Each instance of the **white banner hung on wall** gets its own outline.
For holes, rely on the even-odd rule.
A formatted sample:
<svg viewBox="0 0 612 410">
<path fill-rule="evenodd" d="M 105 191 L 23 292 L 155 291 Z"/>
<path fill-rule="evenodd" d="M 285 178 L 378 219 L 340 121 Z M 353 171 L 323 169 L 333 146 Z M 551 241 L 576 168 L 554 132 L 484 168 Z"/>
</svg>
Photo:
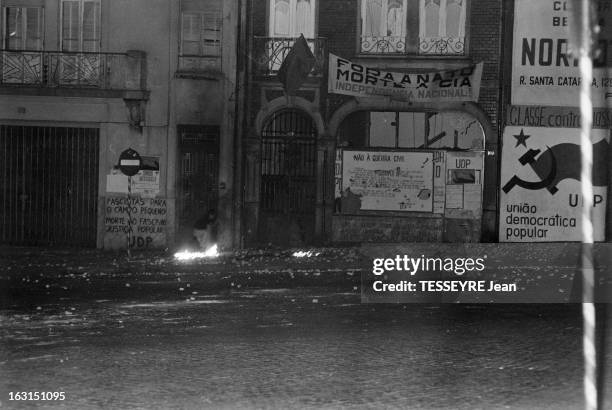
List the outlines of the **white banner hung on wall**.
<svg viewBox="0 0 612 410">
<path fill-rule="evenodd" d="M 500 227 L 499 238 L 500 242 L 536 242 L 581 241 L 580 221 L 583 202 L 580 184 L 580 158 L 579 129 L 531 127 L 506 127 L 503 138 L 500 203 Z M 593 157 L 593 214 L 594 236 L 596 241 L 604 240 L 607 186 L 609 133 L 607 130 L 592 130 Z"/>
<path fill-rule="evenodd" d="M 329 53 L 328 91 L 332 93 L 363 97 L 390 97 L 397 100 L 413 102 L 449 102 L 478 101 L 483 65 L 482 63 L 451 70 L 423 73 L 405 73 L 385 71 L 369 66 L 352 62 Z"/>
<path fill-rule="evenodd" d="M 429 152 L 395 152 L 373 151 L 354 151 L 344 150 L 343 154 L 342 169 L 342 210 L 347 213 L 363 210 L 398 211 L 433 212 L 433 154 Z"/>
<path fill-rule="evenodd" d="M 576 59 L 569 55 L 570 29 L 572 22 L 571 2 L 552 0 L 515 0 L 515 8 L 513 42 L 512 89 L 511 100 L 512 105 L 579 106 L 579 97 L 581 82 L 580 70 Z M 604 60 L 609 59 L 608 41 L 602 32 L 603 52 L 601 64 L 596 60 L 593 74 L 592 93 L 594 107 L 606 107 L 606 101 L 612 101 L 612 69 L 604 67 Z M 598 11 L 598 17 L 604 21 L 604 31 L 611 22 L 609 16 L 611 7 Z"/>
</svg>

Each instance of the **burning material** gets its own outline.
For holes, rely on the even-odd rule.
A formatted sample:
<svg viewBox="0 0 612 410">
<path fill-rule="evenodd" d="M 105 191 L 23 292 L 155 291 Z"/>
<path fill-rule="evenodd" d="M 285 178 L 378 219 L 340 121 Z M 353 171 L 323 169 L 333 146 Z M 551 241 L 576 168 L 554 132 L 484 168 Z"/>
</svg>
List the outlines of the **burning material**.
<svg viewBox="0 0 612 410">
<path fill-rule="evenodd" d="M 187 250 L 175 253 L 174 255 L 176 259 L 183 261 L 204 258 L 212 258 L 219 257 L 218 246 L 215 244 L 203 252 L 196 252 Z"/>
<path fill-rule="evenodd" d="M 293 253 L 292 256 L 301 258 L 304 257 L 311 257 L 320 255 L 320 252 L 306 251 L 297 251 Z"/>
</svg>

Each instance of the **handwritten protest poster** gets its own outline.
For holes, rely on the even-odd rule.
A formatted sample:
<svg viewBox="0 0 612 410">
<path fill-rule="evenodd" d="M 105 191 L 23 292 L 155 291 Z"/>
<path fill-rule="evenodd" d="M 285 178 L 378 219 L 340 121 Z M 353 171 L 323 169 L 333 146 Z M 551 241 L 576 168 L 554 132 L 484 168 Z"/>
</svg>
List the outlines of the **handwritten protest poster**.
<svg viewBox="0 0 612 410">
<path fill-rule="evenodd" d="M 342 197 L 352 199 L 357 203 L 356 210 L 377 210 L 396 211 L 433 212 L 433 154 L 429 152 L 395 152 L 373 151 L 354 151 L 344 150 L 343 155 L 342 182 Z"/>
</svg>

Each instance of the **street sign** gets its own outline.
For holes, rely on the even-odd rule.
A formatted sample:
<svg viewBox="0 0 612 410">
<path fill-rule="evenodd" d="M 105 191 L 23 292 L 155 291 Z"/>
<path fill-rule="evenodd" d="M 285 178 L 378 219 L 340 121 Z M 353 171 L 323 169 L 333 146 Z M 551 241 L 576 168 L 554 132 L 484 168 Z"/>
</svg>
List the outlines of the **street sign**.
<svg viewBox="0 0 612 410">
<path fill-rule="evenodd" d="M 138 152 L 130 148 L 122 152 L 119 157 L 119 168 L 123 174 L 130 177 L 136 175 L 140 171 L 141 167 L 141 158 Z"/>
</svg>

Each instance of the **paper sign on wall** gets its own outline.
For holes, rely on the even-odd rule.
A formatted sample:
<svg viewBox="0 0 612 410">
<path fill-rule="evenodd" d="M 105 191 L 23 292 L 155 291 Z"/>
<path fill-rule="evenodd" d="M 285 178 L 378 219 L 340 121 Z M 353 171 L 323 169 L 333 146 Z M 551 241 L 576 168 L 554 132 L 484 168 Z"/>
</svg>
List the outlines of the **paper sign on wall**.
<svg viewBox="0 0 612 410">
<path fill-rule="evenodd" d="M 154 198 L 160 193 L 160 181 L 159 158 L 155 157 L 142 157 L 142 167 L 138 173 L 131 177 L 131 193 L 146 198 Z M 116 168 L 112 168 L 111 174 L 107 175 L 107 184 L 106 189 L 107 193 L 128 193 L 128 177 L 122 173 Z"/>
<path fill-rule="evenodd" d="M 433 212 L 433 154 L 429 152 L 395 152 L 373 151 L 351 151 L 345 150 L 343 154 L 342 193 L 342 212 L 365 210 Z"/>
<path fill-rule="evenodd" d="M 482 196 L 483 152 L 448 152 L 447 156 L 446 175 L 446 210 L 455 210 L 468 211 L 474 214 L 479 214 L 481 210 Z"/>
</svg>

